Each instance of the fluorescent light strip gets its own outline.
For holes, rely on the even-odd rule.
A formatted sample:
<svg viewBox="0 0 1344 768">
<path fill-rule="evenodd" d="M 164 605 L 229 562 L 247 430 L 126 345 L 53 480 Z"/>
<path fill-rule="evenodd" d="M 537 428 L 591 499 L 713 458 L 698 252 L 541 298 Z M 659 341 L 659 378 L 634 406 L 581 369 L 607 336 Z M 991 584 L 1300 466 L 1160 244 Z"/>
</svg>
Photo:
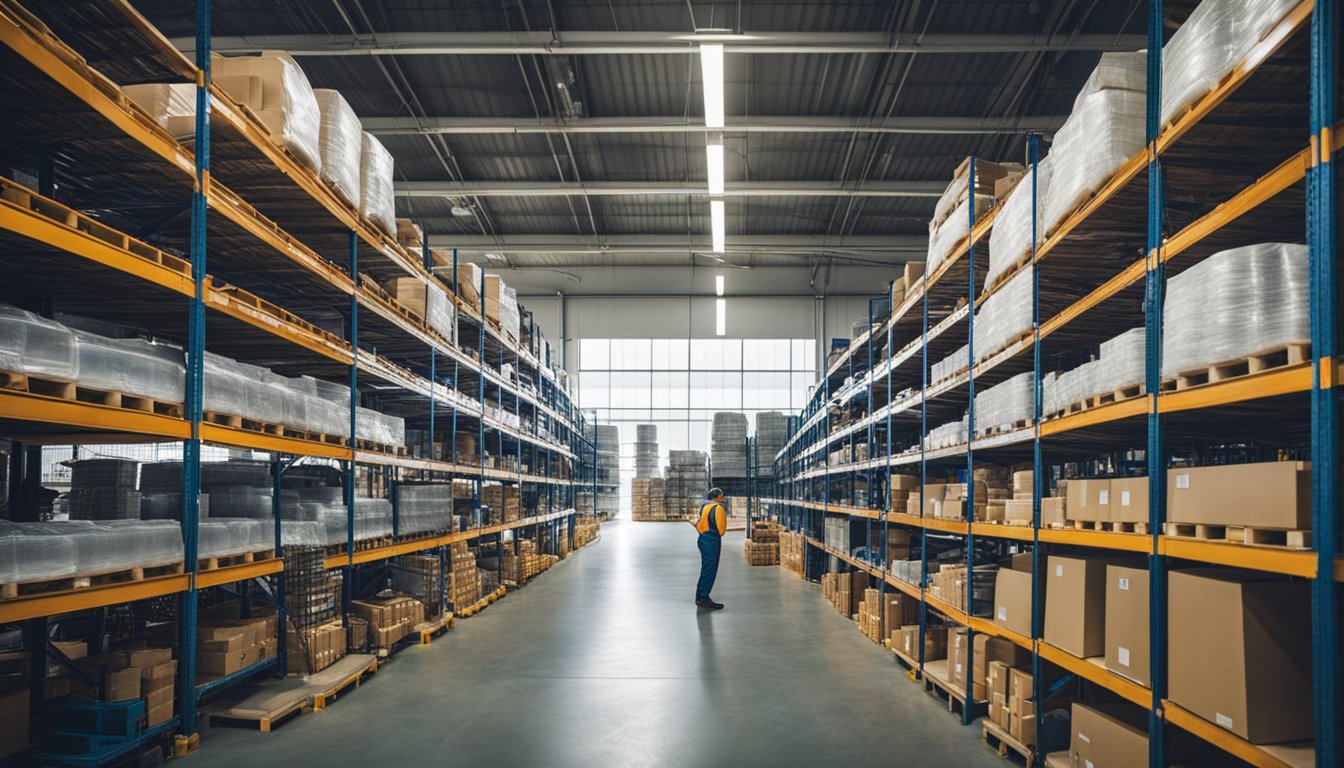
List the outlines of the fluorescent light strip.
<svg viewBox="0 0 1344 768">
<path fill-rule="evenodd" d="M 720 44 L 701 44 L 700 51 L 702 70 L 705 122 L 706 128 L 724 128 L 724 46 Z"/>
<path fill-rule="evenodd" d="M 716 301 L 716 336 L 724 336 L 726 333 L 726 299 L 718 298 Z"/>
<path fill-rule="evenodd" d="M 713 252 L 720 254 L 726 253 L 726 221 L 725 204 L 723 200 L 711 200 L 710 204 Z"/>
<path fill-rule="evenodd" d="M 722 143 L 707 143 L 706 148 L 708 191 L 710 195 L 724 195 L 725 163 L 724 147 Z"/>
<path fill-rule="evenodd" d="M 715 276 L 715 286 L 716 296 L 722 297 L 725 292 L 725 280 L 724 275 L 720 274 Z"/>
</svg>

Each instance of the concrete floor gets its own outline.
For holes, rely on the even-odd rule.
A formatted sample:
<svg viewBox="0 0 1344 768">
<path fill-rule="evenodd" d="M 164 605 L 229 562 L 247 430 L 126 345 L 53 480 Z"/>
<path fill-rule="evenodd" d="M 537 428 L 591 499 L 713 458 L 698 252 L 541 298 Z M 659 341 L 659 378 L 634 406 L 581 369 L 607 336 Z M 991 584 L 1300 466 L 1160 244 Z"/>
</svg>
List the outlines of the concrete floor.
<svg viewBox="0 0 1344 768">
<path fill-rule="evenodd" d="M 824 601 L 817 588 L 778 568 L 748 566 L 741 554 L 742 533 L 728 536 L 714 597 L 727 604 L 727 610 L 700 613 L 692 604 L 698 561 L 693 532 L 686 524 L 624 522 L 605 525 L 601 540 L 427 646 L 407 648 L 356 691 L 324 711 L 295 718 L 269 734 L 203 725 L 201 750 L 183 763 L 190 766 L 388 765 L 576 766 L 891 765 L 1003 766 L 980 740 L 978 726 L 967 727 L 908 678 L 888 653 L 873 645 Z"/>
</svg>

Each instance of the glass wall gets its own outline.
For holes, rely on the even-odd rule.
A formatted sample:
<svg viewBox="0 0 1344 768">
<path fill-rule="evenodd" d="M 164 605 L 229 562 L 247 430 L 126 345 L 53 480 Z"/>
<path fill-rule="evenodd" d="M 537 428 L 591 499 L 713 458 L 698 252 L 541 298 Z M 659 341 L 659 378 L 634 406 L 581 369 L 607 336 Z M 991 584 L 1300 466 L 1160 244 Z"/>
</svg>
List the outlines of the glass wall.
<svg viewBox="0 0 1344 768">
<path fill-rule="evenodd" d="M 709 450 L 711 427 L 714 411 L 741 411 L 748 416 L 749 429 L 754 429 L 754 414 L 761 411 L 797 412 L 806 403 L 807 391 L 816 378 L 816 342 L 812 339 L 625 339 L 583 338 L 578 343 L 577 395 L 580 408 L 596 411 L 599 422 L 616 424 L 620 428 L 621 446 L 622 510 L 629 509 L 629 480 L 634 475 L 635 424 L 657 424 L 661 466 L 666 464 L 668 450 Z"/>
</svg>

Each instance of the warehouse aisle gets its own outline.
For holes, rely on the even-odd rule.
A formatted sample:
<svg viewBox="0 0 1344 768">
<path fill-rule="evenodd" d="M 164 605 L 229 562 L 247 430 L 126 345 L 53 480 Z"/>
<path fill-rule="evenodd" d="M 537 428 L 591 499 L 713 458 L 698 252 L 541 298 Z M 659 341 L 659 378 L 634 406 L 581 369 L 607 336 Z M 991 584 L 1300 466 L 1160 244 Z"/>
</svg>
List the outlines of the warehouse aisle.
<svg viewBox="0 0 1344 768">
<path fill-rule="evenodd" d="M 290 721 L 269 735 L 221 727 L 203 731 L 202 749 L 188 761 L 195 766 L 338 764 L 552 766 L 889 765 L 895 763 L 969 766 L 1002 764 L 979 740 L 979 729 L 963 727 L 823 600 L 818 590 L 779 568 L 749 568 L 741 555 L 741 532 L 728 536 L 715 597 L 729 606 L 723 612 L 701 613 L 691 603 L 699 560 L 688 525 L 624 522 L 605 525 L 601 540 L 428 646 L 407 649 L 356 692 L 326 710 Z"/>
</svg>

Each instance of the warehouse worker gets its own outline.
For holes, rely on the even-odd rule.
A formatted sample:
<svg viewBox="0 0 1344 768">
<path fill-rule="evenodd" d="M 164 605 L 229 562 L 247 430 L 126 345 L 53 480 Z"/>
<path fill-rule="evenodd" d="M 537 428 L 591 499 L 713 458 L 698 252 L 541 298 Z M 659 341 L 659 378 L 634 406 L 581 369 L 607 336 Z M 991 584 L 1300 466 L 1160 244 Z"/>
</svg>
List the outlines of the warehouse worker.
<svg viewBox="0 0 1344 768">
<path fill-rule="evenodd" d="M 722 503 L 724 495 L 722 489 L 714 488 L 708 492 L 708 501 L 702 505 L 695 526 L 698 533 L 698 546 L 701 556 L 701 566 L 699 579 L 697 584 L 695 604 L 700 607 L 712 610 L 722 609 L 724 605 L 711 600 L 710 595 L 718 570 L 723 536 L 726 532 L 727 520 L 727 513 Z"/>
</svg>

